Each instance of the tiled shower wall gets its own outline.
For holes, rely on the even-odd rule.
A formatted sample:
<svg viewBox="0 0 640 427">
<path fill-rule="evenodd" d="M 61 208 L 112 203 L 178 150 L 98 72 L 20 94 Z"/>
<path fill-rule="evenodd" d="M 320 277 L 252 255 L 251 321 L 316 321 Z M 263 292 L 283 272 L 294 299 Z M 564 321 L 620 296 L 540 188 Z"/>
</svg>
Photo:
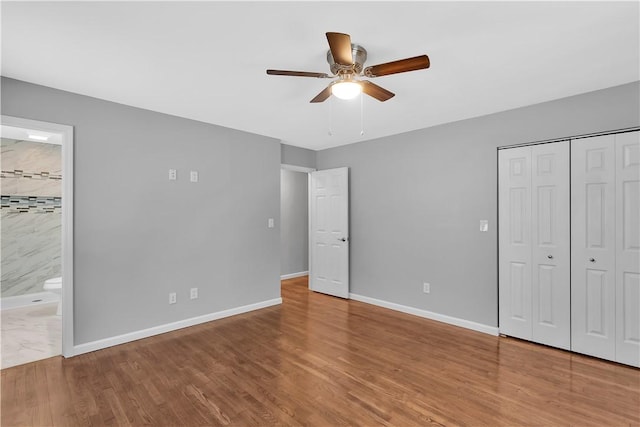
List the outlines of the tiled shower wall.
<svg viewBox="0 0 640 427">
<path fill-rule="evenodd" d="M 1 271 L 1 296 L 6 297 L 41 292 L 44 281 L 51 278 L 61 276 L 61 145 L 6 139 L 1 139 L 0 177 L 1 204 L 0 209 Z"/>
</svg>

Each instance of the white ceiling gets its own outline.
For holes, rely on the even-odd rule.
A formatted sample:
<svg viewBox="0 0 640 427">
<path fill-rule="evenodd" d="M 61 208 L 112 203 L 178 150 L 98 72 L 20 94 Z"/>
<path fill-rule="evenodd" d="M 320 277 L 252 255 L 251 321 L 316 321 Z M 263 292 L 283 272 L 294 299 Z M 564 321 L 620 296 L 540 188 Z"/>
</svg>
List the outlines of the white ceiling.
<svg viewBox="0 0 640 427">
<path fill-rule="evenodd" d="M 267 2 L 2 2 L 2 75 L 86 95 L 273 137 L 289 144 L 317 150 L 469 118 L 640 80 L 639 2 L 625 2 Z M 350 33 L 353 42 L 365 46 L 370 56 L 365 66 L 428 53 L 432 64 L 430 69 L 377 78 L 373 81 L 397 94 L 384 104 L 366 96 L 363 100 L 364 135 L 360 135 L 360 102 L 332 100 L 317 105 L 308 102 L 330 82 L 326 79 L 266 76 L 265 68 L 329 72 L 325 57 L 327 49 L 325 31 Z"/>
</svg>

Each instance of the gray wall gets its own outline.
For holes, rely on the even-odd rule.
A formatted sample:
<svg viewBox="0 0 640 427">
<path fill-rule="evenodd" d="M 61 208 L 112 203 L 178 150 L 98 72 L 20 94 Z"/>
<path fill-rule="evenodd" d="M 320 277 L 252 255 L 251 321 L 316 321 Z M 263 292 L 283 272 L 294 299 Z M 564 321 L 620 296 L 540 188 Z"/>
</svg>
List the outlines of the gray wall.
<svg viewBox="0 0 640 427">
<path fill-rule="evenodd" d="M 274 139 L 104 101 L 10 79 L 2 78 L 2 114 L 68 125 L 75 127 L 74 241 L 74 318 L 75 344 L 82 343 L 279 297 L 279 255 L 280 233 L 278 228 L 267 229 L 267 220 L 271 217 L 279 225 L 280 143 Z M 199 171 L 200 183 L 189 183 L 189 170 Z M 178 181 L 168 181 L 168 168 L 178 169 Z M 199 300 L 189 300 L 190 287 L 199 287 Z M 178 304 L 169 306 L 168 292 L 177 292 Z"/>
<path fill-rule="evenodd" d="M 281 144 L 281 163 L 283 164 L 299 166 L 310 168 L 316 168 L 316 152 L 312 150 L 302 148 L 284 144 Z"/>
<path fill-rule="evenodd" d="M 281 215 L 281 275 L 304 272 L 308 270 L 308 174 L 282 169 L 281 174 L 281 205 L 280 209 Z"/>
<path fill-rule="evenodd" d="M 640 125 L 640 83 L 634 83 L 500 113 L 323 151 L 317 153 L 317 169 L 350 166 L 351 292 L 362 295 L 497 327 L 497 146 L 631 127 Z M 479 232 L 480 219 L 489 219 L 489 232 Z M 431 282 L 431 294 L 422 293 L 422 281 Z"/>
</svg>

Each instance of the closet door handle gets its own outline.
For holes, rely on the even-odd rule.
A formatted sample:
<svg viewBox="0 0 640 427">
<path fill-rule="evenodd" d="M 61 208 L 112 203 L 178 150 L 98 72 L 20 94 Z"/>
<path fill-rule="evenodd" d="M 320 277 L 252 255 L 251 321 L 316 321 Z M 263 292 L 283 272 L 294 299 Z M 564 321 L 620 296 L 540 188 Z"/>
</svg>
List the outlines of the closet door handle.
<svg viewBox="0 0 640 427">
<path fill-rule="evenodd" d="M 548 255 L 547 258 L 549 259 L 553 259 L 554 258 L 553 255 Z"/>
<path fill-rule="evenodd" d="M 595 258 L 590 258 L 589 261 L 593 263 L 597 262 L 596 261 Z"/>
</svg>

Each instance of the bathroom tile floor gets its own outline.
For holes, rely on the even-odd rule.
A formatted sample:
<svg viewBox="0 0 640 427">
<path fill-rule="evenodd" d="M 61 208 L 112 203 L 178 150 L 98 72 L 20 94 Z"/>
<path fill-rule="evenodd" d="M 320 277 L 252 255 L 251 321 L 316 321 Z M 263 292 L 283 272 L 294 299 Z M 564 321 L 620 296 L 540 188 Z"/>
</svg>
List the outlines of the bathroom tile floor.
<svg viewBox="0 0 640 427">
<path fill-rule="evenodd" d="M 56 315 L 57 302 L 40 305 L 2 310 L 1 314 L 0 337 L 0 352 L 1 356 L 0 365 L 2 369 L 47 358 L 61 354 L 62 332 L 61 317 Z"/>
</svg>

